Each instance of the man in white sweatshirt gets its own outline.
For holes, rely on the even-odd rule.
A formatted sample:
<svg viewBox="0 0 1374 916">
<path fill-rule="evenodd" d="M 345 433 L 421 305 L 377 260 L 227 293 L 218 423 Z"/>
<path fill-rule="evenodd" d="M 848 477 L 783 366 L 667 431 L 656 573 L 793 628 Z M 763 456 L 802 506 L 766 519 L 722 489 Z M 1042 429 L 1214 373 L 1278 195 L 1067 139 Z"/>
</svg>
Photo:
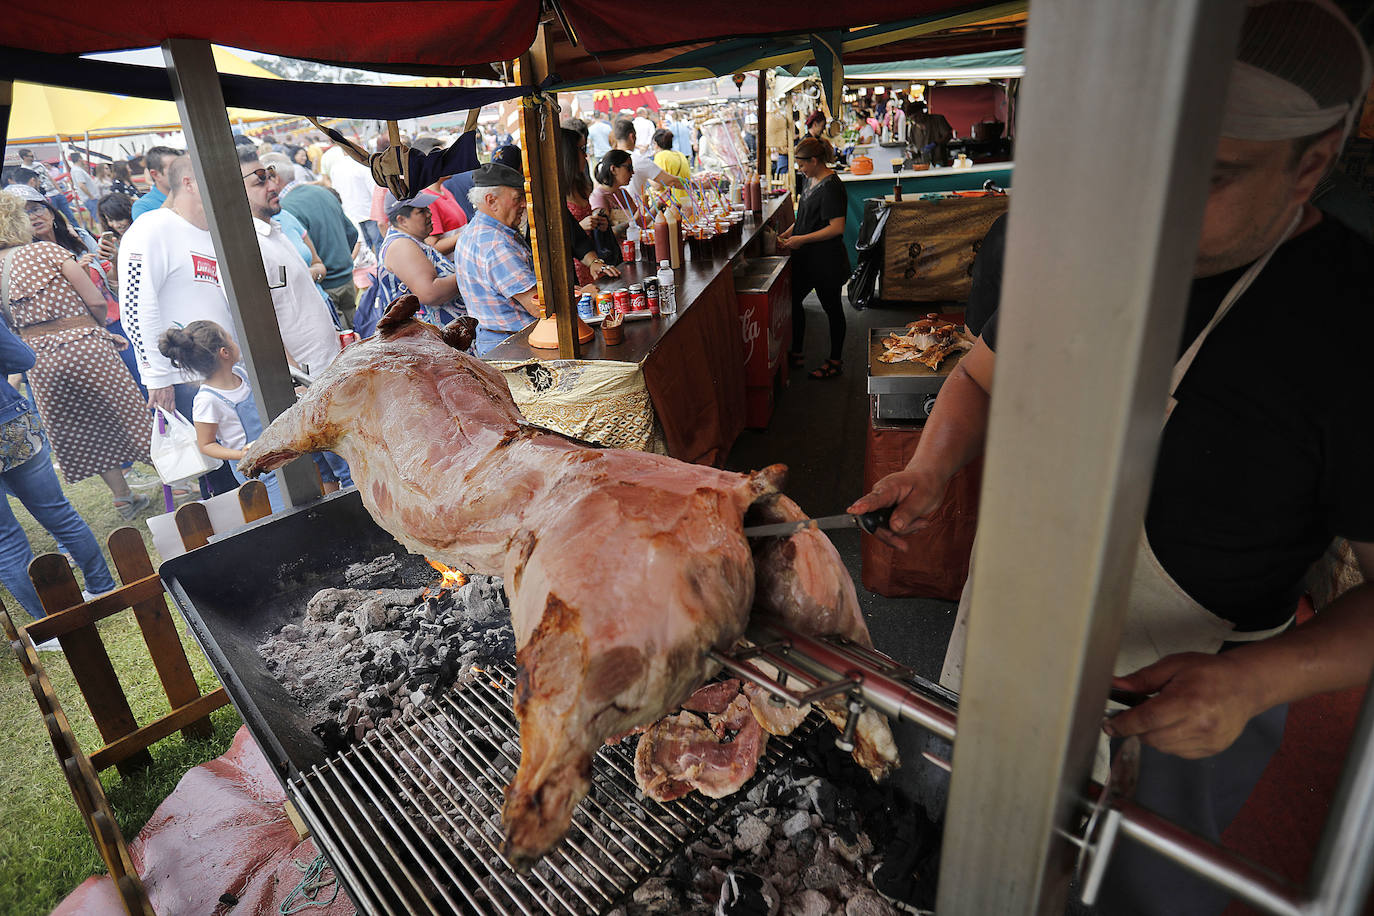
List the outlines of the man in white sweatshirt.
<svg viewBox="0 0 1374 916">
<path fill-rule="evenodd" d="M 135 222 L 121 240 L 118 259 L 123 321 L 139 364 L 140 372 L 149 393 L 149 404 L 191 416 L 191 406 L 201 379 L 195 373 L 175 368 L 158 349 L 158 338 L 171 326 L 183 327 L 194 320 L 213 320 L 233 336 L 234 328 L 219 271 L 219 263 L 208 228 L 208 221 L 190 156 L 179 156 L 168 165 L 169 205 L 149 212 Z"/>
</svg>

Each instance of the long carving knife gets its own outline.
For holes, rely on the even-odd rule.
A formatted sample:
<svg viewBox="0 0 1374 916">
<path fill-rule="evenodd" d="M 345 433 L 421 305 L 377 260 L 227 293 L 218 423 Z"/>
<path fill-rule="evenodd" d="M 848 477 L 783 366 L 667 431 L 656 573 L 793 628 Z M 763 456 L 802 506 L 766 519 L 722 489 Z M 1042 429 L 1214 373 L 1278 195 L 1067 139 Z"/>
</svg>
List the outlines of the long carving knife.
<svg viewBox="0 0 1374 916">
<path fill-rule="evenodd" d="M 861 514 L 845 514 L 805 519 L 797 521 L 746 527 L 743 530 L 744 535 L 751 538 L 770 537 L 786 537 L 806 529 L 839 529 L 856 527 L 867 533 L 872 534 L 880 527 L 888 527 L 893 510 L 891 506 L 883 509 Z"/>
</svg>

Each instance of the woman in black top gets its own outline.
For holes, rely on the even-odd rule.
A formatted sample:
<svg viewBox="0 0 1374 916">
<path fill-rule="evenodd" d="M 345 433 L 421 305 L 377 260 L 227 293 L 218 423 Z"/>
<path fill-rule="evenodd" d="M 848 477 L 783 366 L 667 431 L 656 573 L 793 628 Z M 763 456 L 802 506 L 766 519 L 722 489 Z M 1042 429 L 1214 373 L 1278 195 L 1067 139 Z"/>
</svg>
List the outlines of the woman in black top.
<svg viewBox="0 0 1374 916">
<path fill-rule="evenodd" d="M 830 335 L 830 357 L 809 376 L 820 380 L 837 376 L 842 372 L 842 354 L 846 325 L 840 290 L 850 274 L 850 263 L 843 241 L 847 206 L 845 192 L 837 176 L 826 164 L 834 158 L 833 147 L 824 137 L 807 136 L 797 146 L 794 159 L 808 180 L 807 190 L 801 196 L 794 225 L 779 236 L 778 250 L 803 254 L 792 259 L 792 343 L 789 357 L 793 366 L 802 365 L 805 328 L 804 298 L 814 289 L 828 319 Z"/>
</svg>

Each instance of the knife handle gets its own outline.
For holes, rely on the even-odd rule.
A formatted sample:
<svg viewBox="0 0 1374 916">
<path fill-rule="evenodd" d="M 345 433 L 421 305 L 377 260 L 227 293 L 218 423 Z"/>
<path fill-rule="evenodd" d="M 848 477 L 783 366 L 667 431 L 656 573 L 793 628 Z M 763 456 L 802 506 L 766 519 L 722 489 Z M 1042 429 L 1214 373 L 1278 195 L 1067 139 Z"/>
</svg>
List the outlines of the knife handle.
<svg viewBox="0 0 1374 916">
<path fill-rule="evenodd" d="M 856 515 L 856 523 L 861 530 L 871 535 L 880 527 L 890 527 L 889 523 L 895 507 L 887 507 L 873 511 Z"/>
</svg>

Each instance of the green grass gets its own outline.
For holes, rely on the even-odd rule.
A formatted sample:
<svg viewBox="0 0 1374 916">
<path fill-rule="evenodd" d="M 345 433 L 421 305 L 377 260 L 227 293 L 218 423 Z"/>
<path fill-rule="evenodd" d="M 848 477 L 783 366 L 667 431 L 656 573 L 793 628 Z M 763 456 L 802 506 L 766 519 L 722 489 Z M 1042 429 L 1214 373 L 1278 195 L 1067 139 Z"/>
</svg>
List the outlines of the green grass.
<svg viewBox="0 0 1374 916">
<path fill-rule="evenodd" d="M 6 646 L 0 653 L 0 915 L 48 914 L 65 895 L 91 875 L 105 870 L 62 775 L 32 693 L 16 660 Z M 125 839 L 130 841 L 189 768 L 224 753 L 241 722 L 231 706 L 212 713 L 213 733 L 210 738 L 187 741 L 178 733 L 152 746 L 153 766 L 125 779 L 113 768 L 102 773 L 102 782 Z M 170 709 L 131 613 L 121 613 L 100 623 L 100 632 L 137 720 L 143 725 Z M 156 565 L 159 561 L 144 519 L 161 511 L 160 490 L 151 508 L 131 522 L 124 522 L 113 507 L 108 487 L 94 477 L 63 489 L 103 546 L 109 533 L 126 524 L 138 529 Z M 88 754 L 103 745 L 63 655 L 45 652 L 40 656 L 81 746 Z M 202 693 L 218 686 L 218 680 L 179 617 L 173 613 Z M 36 554 L 57 550 L 53 540 L 14 499 L 10 502 Z M 0 597 L 18 627 L 30 620 L 8 592 L 0 588 Z"/>
</svg>

